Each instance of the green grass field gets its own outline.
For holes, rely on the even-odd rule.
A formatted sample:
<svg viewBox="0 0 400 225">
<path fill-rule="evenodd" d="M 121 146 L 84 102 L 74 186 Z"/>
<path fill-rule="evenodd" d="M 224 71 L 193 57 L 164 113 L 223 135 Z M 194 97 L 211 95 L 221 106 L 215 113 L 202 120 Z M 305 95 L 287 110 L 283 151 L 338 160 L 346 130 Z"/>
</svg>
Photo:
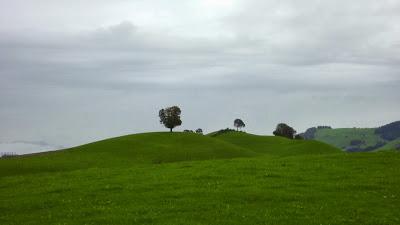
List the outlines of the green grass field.
<svg viewBox="0 0 400 225">
<path fill-rule="evenodd" d="M 214 137 L 185 133 L 150 133 L 125 136 L 102 141 L 62 151 L 0 160 L 0 225 L 56 224 L 180 224 L 184 225 L 195 224 L 332 224 L 400 224 L 400 156 L 398 152 L 390 151 L 367 153 L 345 153 L 334 147 L 315 141 L 298 141 L 275 137 L 259 136 L 236 132 L 231 132 Z"/>
</svg>

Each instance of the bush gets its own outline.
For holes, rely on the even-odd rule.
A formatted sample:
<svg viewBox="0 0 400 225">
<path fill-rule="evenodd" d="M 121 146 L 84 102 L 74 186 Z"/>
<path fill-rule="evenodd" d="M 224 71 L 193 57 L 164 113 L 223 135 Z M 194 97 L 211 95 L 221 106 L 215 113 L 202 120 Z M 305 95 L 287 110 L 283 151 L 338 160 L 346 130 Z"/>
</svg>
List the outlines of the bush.
<svg viewBox="0 0 400 225">
<path fill-rule="evenodd" d="M 285 138 L 294 139 L 295 137 L 296 131 L 291 127 L 284 123 L 281 123 L 277 125 L 276 130 L 272 133 L 276 136 L 287 137 Z"/>
</svg>

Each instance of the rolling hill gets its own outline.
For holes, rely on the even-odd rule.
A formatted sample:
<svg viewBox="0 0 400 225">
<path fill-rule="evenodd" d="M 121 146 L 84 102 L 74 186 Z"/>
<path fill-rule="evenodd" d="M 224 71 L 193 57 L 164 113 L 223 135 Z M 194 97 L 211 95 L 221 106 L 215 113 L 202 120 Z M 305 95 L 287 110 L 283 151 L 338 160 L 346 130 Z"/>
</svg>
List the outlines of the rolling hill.
<svg viewBox="0 0 400 225">
<path fill-rule="evenodd" d="M 307 131 L 301 134 L 305 139 L 310 140 L 315 140 L 323 142 L 334 146 L 350 152 L 362 152 L 379 150 L 391 148 L 396 150 L 395 145 L 388 144 L 399 138 L 400 138 L 400 120 L 383 126 L 378 128 L 338 128 L 334 129 L 328 126 L 320 126 L 307 129 Z"/>
<path fill-rule="evenodd" d="M 149 133 L 137 134 L 113 138 L 92 143 L 65 150 L 35 154 L 26 156 L 20 156 L 5 160 L 0 163 L 0 175 L 31 173 L 47 171 L 60 171 L 80 169 L 95 167 L 114 167 L 129 166 L 135 164 L 156 164 L 168 162 L 231 158 L 255 156 L 256 152 L 217 139 L 206 136 L 189 133 L 174 133 L 160 132 L 158 133 Z"/>
<path fill-rule="evenodd" d="M 398 215 L 400 189 L 399 171 L 400 159 L 398 152 L 389 151 L 347 154 L 332 146 L 316 141 L 290 140 L 278 137 L 260 136 L 237 132 L 227 132 L 219 135 L 201 135 L 189 133 L 155 133 L 137 134 L 109 139 L 61 151 L 0 159 L 0 224 L 10 225 L 41 224 L 306 224 L 396 224 L 400 221 Z"/>
</svg>

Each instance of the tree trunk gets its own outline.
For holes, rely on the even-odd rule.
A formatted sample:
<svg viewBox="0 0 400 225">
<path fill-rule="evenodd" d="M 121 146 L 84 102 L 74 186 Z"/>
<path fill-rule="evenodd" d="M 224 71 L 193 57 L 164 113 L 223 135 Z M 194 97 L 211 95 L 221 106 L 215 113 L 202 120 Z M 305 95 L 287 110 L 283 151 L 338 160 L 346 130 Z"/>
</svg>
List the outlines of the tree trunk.
<svg viewBox="0 0 400 225">
<path fill-rule="evenodd" d="M 172 129 L 174 128 L 170 128 L 170 132 L 172 132 Z"/>
</svg>

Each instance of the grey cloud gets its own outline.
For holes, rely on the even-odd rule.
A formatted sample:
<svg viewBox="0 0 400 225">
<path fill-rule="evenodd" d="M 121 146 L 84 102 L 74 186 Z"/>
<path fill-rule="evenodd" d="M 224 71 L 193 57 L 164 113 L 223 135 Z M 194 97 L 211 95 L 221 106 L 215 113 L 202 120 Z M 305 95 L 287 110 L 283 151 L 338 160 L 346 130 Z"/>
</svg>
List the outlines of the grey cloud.
<svg viewBox="0 0 400 225">
<path fill-rule="evenodd" d="M 231 27 L 237 35 L 247 37 L 251 39 L 260 40 L 264 43 L 263 50 L 265 54 L 275 54 L 278 62 L 299 65 L 331 63 L 351 63 L 384 64 L 398 65 L 399 61 L 398 34 L 398 23 L 400 19 L 400 3 L 396 1 L 351 1 L 332 1 L 328 2 L 314 1 L 302 2 L 289 0 L 287 1 L 247 1 L 241 12 L 226 19 L 226 26 Z"/>
<path fill-rule="evenodd" d="M 19 40 L 2 55 L 2 68 L 3 72 L 23 80 L 33 79 L 38 82 L 49 82 L 53 84 L 58 81 L 65 85 L 69 83 L 75 86 L 106 83 L 112 87 L 117 81 L 122 85 L 145 86 L 152 83 L 156 85 L 168 80 L 179 81 L 190 79 L 198 80 L 211 79 L 217 85 L 222 78 L 229 79 L 230 75 L 236 79 L 230 79 L 227 83 L 237 80 L 235 76 L 258 74 L 268 80 L 272 76 L 278 76 L 288 71 L 301 77 L 302 71 L 307 72 L 308 68 L 297 68 L 283 67 L 275 74 L 262 75 L 264 73 L 275 72 L 265 65 L 273 65 L 274 61 L 262 54 L 242 53 L 238 51 L 245 46 L 240 44 L 234 45 L 235 41 L 229 40 L 225 43 L 220 41 L 214 43 L 210 40 L 191 40 L 186 42 L 180 38 L 165 37 L 161 42 L 161 34 L 144 34 L 128 21 L 117 25 L 70 37 L 64 39 L 48 41 L 44 40 L 37 42 L 28 40 L 26 44 L 21 44 L 24 40 Z M 301 57 L 305 60 L 313 60 L 313 56 L 309 57 L 302 54 L 293 57 Z M 280 77 L 290 77 L 286 80 L 292 80 L 292 75 L 284 75 Z M 2 46 L 6 46 L 9 40 L 5 40 Z M 23 74 L 30 73 L 28 77 Z"/>
</svg>

